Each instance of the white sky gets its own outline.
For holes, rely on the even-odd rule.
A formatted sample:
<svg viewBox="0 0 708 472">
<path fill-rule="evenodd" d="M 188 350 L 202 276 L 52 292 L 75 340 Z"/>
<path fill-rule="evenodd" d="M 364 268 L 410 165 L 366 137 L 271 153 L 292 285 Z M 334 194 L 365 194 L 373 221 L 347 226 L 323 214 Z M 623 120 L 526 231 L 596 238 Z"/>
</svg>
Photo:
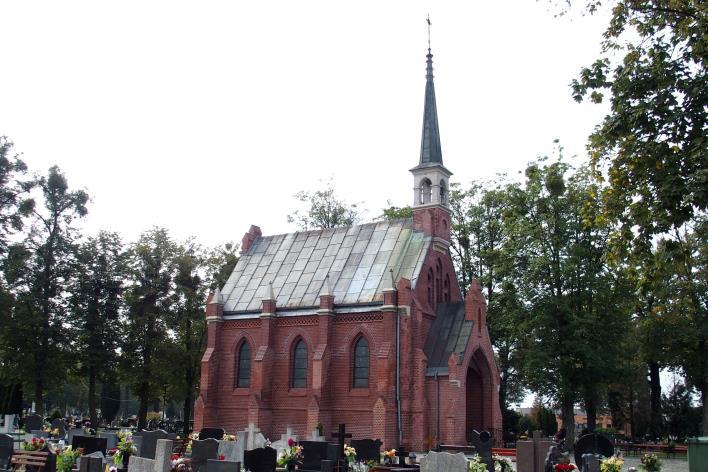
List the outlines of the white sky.
<svg viewBox="0 0 708 472">
<path fill-rule="evenodd" d="M 568 85 L 582 66 L 596 59 L 607 16 L 553 18 L 549 2 L 528 0 L 490 2 L 394 1 L 321 2 L 149 1 L 126 2 L 0 1 L 0 133 L 10 136 L 32 170 L 44 173 L 50 165 L 59 164 L 73 187 L 85 187 L 93 197 L 85 230 L 110 229 L 120 231 L 129 241 L 153 225 L 167 226 L 178 239 L 191 235 L 208 244 L 240 239 L 251 223 L 260 225 L 266 235 L 292 230 L 285 217 L 296 206 L 292 196 L 297 190 L 317 188 L 319 180 L 333 176 L 340 196 L 350 201 L 364 201 L 370 218 L 379 215 L 387 200 L 405 206 L 412 198 L 410 168 L 418 163 L 425 77 L 426 15 L 430 12 L 438 106 L 444 162 L 459 183 L 493 176 L 499 172 L 518 173 L 529 160 L 552 149 L 552 139 L 560 138 L 569 155 L 584 155 L 585 139 L 604 114 L 604 106 L 573 103 Z"/>
</svg>

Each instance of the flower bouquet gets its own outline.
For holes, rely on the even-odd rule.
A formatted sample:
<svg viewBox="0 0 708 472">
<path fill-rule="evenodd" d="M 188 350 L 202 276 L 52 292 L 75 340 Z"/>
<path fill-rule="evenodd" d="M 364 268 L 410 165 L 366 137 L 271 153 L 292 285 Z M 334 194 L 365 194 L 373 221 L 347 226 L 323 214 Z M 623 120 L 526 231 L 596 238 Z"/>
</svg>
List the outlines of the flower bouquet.
<svg viewBox="0 0 708 472">
<path fill-rule="evenodd" d="M 557 472 L 566 472 L 576 470 L 576 466 L 574 464 L 567 462 L 561 462 L 563 463 L 559 463 L 554 466 L 554 471 Z"/>
<path fill-rule="evenodd" d="M 608 458 L 603 459 L 601 463 L 601 472 L 621 472 L 624 461 L 621 457 L 613 456 Z"/>
<path fill-rule="evenodd" d="M 487 467 L 485 463 L 481 461 L 481 458 L 479 454 L 475 454 L 468 464 L 468 468 L 469 472 L 487 472 Z"/>
<path fill-rule="evenodd" d="M 21 448 L 26 451 L 37 451 L 42 449 L 45 445 L 45 438 L 40 438 L 34 437 L 28 442 L 23 440 Z"/>
<path fill-rule="evenodd" d="M 288 441 L 288 447 L 283 450 L 280 454 L 277 460 L 277 464 L 282 467 L 285 466 L 289 469 L 293 469 L 295 465 L 301 463 L 303 456 L 303 450 L 302 446 L 298 446 L 291 437 Z"/>
<path fill-rule="evenodd" d="M 191 472 L 191 460 L 184 457 L 180 454 L 176 453 L 171 455 L 171 472 Z"/>
<path fill-rule="evenodd" d="M 56 468 L 57 472 L 71 472 L 71 471 L 77 460 L 84 452 L 82 448 L 78 448 L 75 450 L 70 446 L 65 447 L 63 450 L 59 448 L 55 449 L 56 459 Z"/>
<path fill-rule="evenodd" d="M 502 456 L 494 455 L 493 457 L 495 472 L 513 472 L 512 466 L 508 458 Z"/>
<path fill-rule="evenodd" d="M 118 434 L 120 439 L 116 448 L 116 451 L 113 457 L 114 464 L 119 468 L 127 467 L 128 458 L 137 452 L 131 433 L 127 432 L 123 434 Z"/>
<path fill-rule="evenodd" d="M 389 450 L 385 450 L 383 454 L 383 463 L 386 464 L 393 464 L 395 461 L 395 457 L 396 451 L 395 449 L 391 449 Z"/>
<path fill-rule="evenodd" d="M 660 472 L 661 470 L 662 461 L 659 458 L 656 453 L 647 453 L 642 456 L 641 461 L 641 467 L 644 471 L 649 472 Z"/>
<path fill-rule="evenodd" d="M 237 439 L 236 435 L 228 434 L 224 434 L 222 440 L 227 441 L 236 441 Z"/>
<path fill-rule="evenodd" d="M 346 444 L 344 446 L 344 455 L 347 461 L 350 465 L 354 463 L 356 460 L 356 449 L 353 447 Z"/>
</svg>

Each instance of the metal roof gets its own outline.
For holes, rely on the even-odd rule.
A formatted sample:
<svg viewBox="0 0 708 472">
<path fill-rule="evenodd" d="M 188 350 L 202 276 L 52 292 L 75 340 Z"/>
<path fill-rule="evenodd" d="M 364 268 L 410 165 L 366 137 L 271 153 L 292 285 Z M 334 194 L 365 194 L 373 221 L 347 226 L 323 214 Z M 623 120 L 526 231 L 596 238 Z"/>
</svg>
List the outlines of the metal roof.
<svg viewBox="0 0 708 472">
<path fill-rule="evenodd" d="M 473 327 L 473 321 L 465 320 L 465 312 L 464 301 L 438 304 L 437 315 L 428 333 L 424 347 L 424 351 L 428 359 L 426 375 L 447 374 L 449 356 L 454 353 L 460 356 L 464 355 Z"/>
<path fill-rule="evenodd" d="M 383 301 L 382 290 L 387 284 L 389 269 L 393 269 L 394 280 L 406 277 L 414 286 L 432 238 L 419 231 L 412 230 L 412 219 L 401 219 L 339 228 L 300 232 L 257 238 L 239 260 L 222 291 L 225 312 L 260 312 L 262 300 L 267 296 L 269 283 L 272 282 L 277 308 L 298 308 L 317 306 L 325 279 L 328 274 L 336 304 L 363 304 Z"/>
<path fill-rule="evenodd" d="M 426 164 L 443 164 L 441 149 L 440 137 L 437 110 L 433 77 L 432 55 L 429 48 L 426 61 L 427 67 L 424 109 L 424 116 L 422 132 L 420 161 L 418 165 L 422 166 Z"/>
</svg>

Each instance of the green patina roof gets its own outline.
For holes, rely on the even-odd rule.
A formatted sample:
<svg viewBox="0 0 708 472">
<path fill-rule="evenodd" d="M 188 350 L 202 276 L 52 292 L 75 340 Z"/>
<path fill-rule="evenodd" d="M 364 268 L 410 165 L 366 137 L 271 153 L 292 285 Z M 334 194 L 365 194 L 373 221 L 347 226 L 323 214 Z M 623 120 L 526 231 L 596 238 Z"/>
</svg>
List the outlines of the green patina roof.
<svg viewBox="0 0 708 472">
<path fill-rule="evenodd" d="M 393 269 L 395 281 L 403 277 L 409 279 L 414 287 L 430 243 L 431 238 L 423 233 L 412 229 L 412 219 L 402 219 L 338 228 L 285 234 L 258 238 L 252 244 L 246 254 L 242 255 L 222 291 L 225 312 L 254 312 L 260 310 L 262 301 L 268 295 L 268 284 L 272 281 L 277 307 L 298 308 L 317 306 L 327 273 L 330 277 L 330 283 L 336 304 L 363 304 L 383 301 L 382 291 L 389 283 L 389 269 Z"/>
</svg>

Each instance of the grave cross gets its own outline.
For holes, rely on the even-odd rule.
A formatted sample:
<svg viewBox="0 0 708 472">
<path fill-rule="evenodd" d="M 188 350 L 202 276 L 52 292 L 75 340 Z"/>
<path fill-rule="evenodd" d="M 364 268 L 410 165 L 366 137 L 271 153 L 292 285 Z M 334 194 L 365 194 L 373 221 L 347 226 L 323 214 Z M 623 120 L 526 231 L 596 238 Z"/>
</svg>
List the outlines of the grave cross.
<svg viewBox="0 0 708 472">
<path fill-rule="evenodd" d="M 260 432 L 260 429 L 256 427 L 254 423 L 249 423 L 249 425 L 247 431 L 248 432 L 247 439 L 247 449 L 250 450 L 257 448 L 255 447 L 256 433 Z"/>
<path fill-rule="evenodd" d="M 339 424 L 337 433 L 333 433 L 332 437 L 338 439 L 337 465 L 337 470 L 344 470 L 346 460 L 344 456 L 344 448 L 345 440 L 352 437 L 352 433 L 345 433 L 345 424 Z"/>
<path fill-rule="evenodd" d="M 405 450 L 406 449 L 402 446 L 397 450 L 396 450 L 395 454 L 398 458 L 398 464 L 400 465 L 404 465 L 405 463 L 405 459 L 409 456 L 409 452 Z"/>
</svg>

